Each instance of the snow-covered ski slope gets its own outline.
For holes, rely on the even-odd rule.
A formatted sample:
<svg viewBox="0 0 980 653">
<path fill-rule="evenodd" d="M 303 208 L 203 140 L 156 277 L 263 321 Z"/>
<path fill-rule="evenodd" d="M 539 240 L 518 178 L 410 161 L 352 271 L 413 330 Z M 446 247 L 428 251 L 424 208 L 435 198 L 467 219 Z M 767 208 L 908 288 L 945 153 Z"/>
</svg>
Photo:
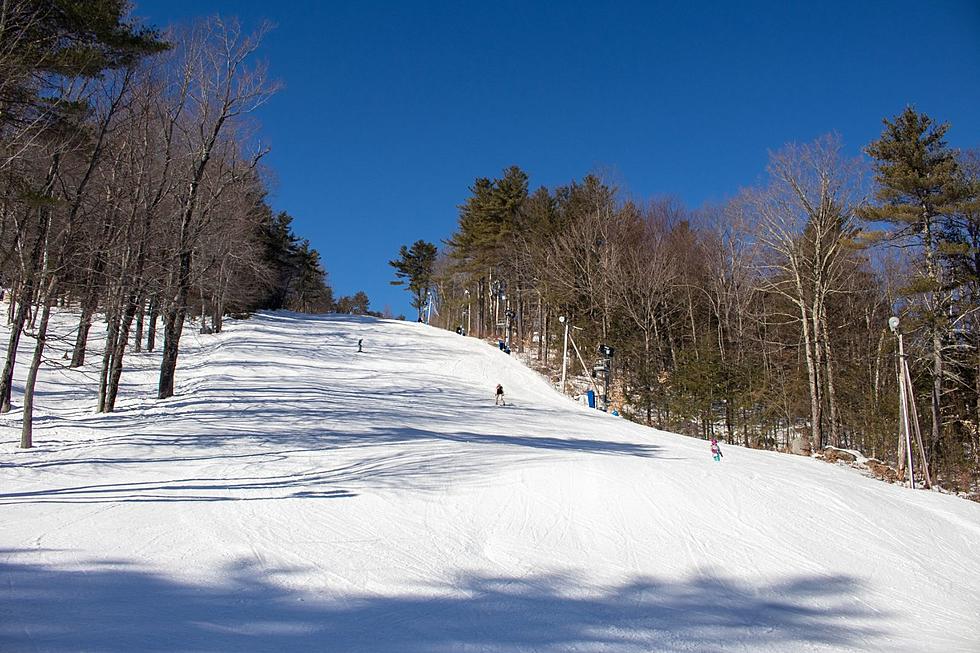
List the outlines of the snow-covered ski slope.
<svg viewBox="0 0 980 653">
<path fill-rule="evenodd" d="M 953 497 L 889 485 L 816 460 L 727 446 L 721 463 L 711 460 L 707 442 L 658 432 L 580 406 L 554 392 L 545 380 L 485 343 L 415 323 L 277 313 L 231 322 L 220 336 L 187 335 L 178 373 L 178 397 L 153 401 L 157 354 L 134 354 L 117 413 L 101 416 L 92 413 L 98 360 L 78 372 L 45 370 L 33 451 L 16 449 L 18 411 L 2 418 L 0 429 L 0 651 L 262 651 L 415 652 L 486 651 L 980 651 L 980 505 Z M 499 381 L 514 406 L 494 407 L 492 392 Z"/>
</svg>

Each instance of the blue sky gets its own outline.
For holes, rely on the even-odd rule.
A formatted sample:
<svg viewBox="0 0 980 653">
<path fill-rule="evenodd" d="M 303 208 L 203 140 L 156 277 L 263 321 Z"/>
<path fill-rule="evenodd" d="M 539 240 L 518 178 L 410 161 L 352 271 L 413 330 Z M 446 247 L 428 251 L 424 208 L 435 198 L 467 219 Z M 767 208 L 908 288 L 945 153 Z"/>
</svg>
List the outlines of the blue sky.
<svg viewBox="0 0 980 653">
<path fill-rule="evenodd" d="M 295 230 L 320 251 L 337 295 L 366 290 L 374 307 L 412 315 L 407 291 L 389 285 L 393 272 L 386 262 L 418 237 L 442 244 L 456 226 L 457 211 L 475 177 L 498 175 L 507 165 L 518 164 L 530 175 L 531 186 L 555 186 L 597 170 L 637 199 L 671 193 L 692 208 L 724 199 L 761 178 L 769 151 L 836 130 L 854 155 L 881 132 L 881 118 L 899 113 L 907 103 L 951 125 L 950 144 L 963 148 L 980 146 L 980 1 L 757 2 L 408 2 L 347 2 L 219 0 L 136 0 L 136 14 L 157 27 L 206 15 L 238 16 L 247 27 L 267 18 L 276 25 L 261 53 L 285 88 L 259 111 L 263 138 L 273 149 L 266 161 L 274 172 L 272 205 L 293 215 Z"/>
</svg>

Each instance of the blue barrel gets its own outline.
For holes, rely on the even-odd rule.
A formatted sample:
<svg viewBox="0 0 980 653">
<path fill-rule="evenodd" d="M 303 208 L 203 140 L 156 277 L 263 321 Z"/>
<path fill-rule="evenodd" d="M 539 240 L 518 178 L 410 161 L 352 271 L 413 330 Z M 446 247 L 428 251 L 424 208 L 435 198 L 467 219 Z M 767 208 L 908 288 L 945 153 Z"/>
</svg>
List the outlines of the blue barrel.
<svg viewBox="0 0 980 653">
<path fill-rule="evenodd" d="M 588 404 L 590 408 L 596 408 L 596 396 L 594 390 L 589 389 L 587 392 Z"/>
</svg>

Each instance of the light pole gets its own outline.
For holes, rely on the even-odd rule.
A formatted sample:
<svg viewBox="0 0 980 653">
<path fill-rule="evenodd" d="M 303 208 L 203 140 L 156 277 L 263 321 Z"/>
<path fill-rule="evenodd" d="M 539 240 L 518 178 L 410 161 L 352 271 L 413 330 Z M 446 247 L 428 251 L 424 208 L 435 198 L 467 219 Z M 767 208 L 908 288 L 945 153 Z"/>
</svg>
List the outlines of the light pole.
<svg viewBox="0 0 980 653">
<path fill-rule="evenodd" d="M 906 393 L 905 360 L 903 340 L 902 334 L 899 330 L 900 319 L 893 315 L 888 322 L 889 329 L 897 336 L 899 361 L 899 373 L 898 377 L 899 387 L 900 419 L 905 442 L 909 472 L 910 487 L 914 489 L 914 476 L 910 426 L 908 411 L 908 398 Z"/>
<path fill-rule="evenodd" d="M 470 292 L 468 289 L 464 289 L 464 295 L 466 299 L 467 305 L 466 313 L 467 321 L 467 328 L 466 333 L 469 334 L 471 333 L 471 311 Z"/>
<path fill-rule="evenodd" d="M 926 488 L 931 488 L 931 477 L 922 441 L 914 395 L 914 390 L 904 348 L 903 335 L 899 329 L 900 321 L 898 317 L 894 316 L 888 320 L 889 329 L 896 335 L 898 343 L 899 371 L 899 390 L 900 412 L 905 443 L 907 450 L 907 463 L 909 467 L 909 479 L 911 488 L 915 488 L 912 447 L 911 440 L 913 432 L 921 455 L 922 463 L 922 469 L 925 480 Z"/>
<path fill-rule="evenodd" d="M 565 395 L 566 387 L 565 388 L 567 364 L 568 350 L 569 322 L 565 316 L 561 316 L 557 319 L 564 325 L 564 336 L 561 381 L 561 392 Z"/>
</svg>

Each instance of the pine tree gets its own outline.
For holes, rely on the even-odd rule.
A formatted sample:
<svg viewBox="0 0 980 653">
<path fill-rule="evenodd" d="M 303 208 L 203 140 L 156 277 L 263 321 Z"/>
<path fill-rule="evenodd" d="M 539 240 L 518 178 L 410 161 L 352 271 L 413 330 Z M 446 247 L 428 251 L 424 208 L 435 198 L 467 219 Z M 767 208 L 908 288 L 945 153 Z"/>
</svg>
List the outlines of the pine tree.
<svg viewBox="0 0 980 653">
<path fill-rule="evenodd" d="M 108 70 L 117 70 L 131 66 L 142 57 L 164 51 L 170 47 L 155 29 L 130 22 L 125 18 L 131 6 L 128 0 L 32 0 L 20 2 L 4 3 L 0 7 L 0 38 L 4 42 L 0 52 L 0 124 L 32 129 L 56 123 L 68 114 L 77 114 L 85 107 L 64 97 L 53 87 L 53 80 L 65 78 L 94 78 Z"/>
<path fill-rule="evenodd" d="M 337 300 L 335 308 L 336 312 L 341 314 L 364 315 L 374 315 L 369 308 L 369 299 L 367 294 L 363 291 L 357 291 L 353 296 L 344 296 Z"/>
<path fill-rule="evenodd" d="M 310 247 L 308 240 L 303 240 L 290 259 L 295 273 L 288 290 L 287 308 L 305 313 L 324 313 L 330 311 L 333 307 L 332 290 L 325 282 L 326 274 L 320 262 L 320 256 L 317 250 Z"/>
<path fill-rule="evenodd" d="M 956 158 L 944 139 L 949 127 L 948 123 L 936 124 L 928 115 L 917 113 L 913 107 L 908 107 L 893 120 L 883 120 L 885 127 L 880 138 L 868 146 L 867 153 L 875 160 L 876 198 L 880 204 L 861 208 L 858 215 L 867 221 L 888 224 L 889 230 L 882 236 L 891 241 L 912 241 L 922 251 L 923 275 L 907 290 L 907 294 L 924 296 L 923 318 L 930 337 L 931 377 L 931 444 L 934 449 L 940 441 L 944 366 L 944 347 L 950 328 L 948 312 L 950 295 L 942 258 L 943 237 L 950 217 L 956 213 L 964 195 Z"/>
<path fill-rule="evenodd" d="M 470 189 L 471 195 L 464 204 L 459 207 L 459 220 L 458 229 L 449 242 L 451 254 L 459 267 L 469 271 L 479 270 L 498 265 L 506 259 L 512 236 L 516 232 L 521 208 L 527 197 L 528 176 L 518 167 L 511 165 L 500 179 L 478 178 Z"/>
<path fill-rule="evenodd" d="M 403 245 L 400 250 L 399 259 L 389 261 L 389 265 L 395 268 L 395 275 L 399 279 L 391 282 L 392 285 L 406 285 L 408 290 L 413 294 L 412 306 L 417 309 L 420 320 L 427 301 L 427 297 L 433 285 L 434 266 L 437 254 L 437 249 L 435 245 L 420 239 L 409 248 Z"/>
</svg>

